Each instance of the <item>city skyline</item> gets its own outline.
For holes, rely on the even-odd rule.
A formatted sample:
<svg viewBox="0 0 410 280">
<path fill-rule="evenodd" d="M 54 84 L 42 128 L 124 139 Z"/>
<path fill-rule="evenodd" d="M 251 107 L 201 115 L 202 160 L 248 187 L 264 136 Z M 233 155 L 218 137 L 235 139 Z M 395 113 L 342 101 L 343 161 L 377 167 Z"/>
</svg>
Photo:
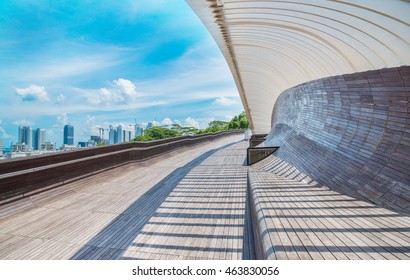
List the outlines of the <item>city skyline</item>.
<svg viewBox="0 0 410 280">
<path fill-rule="evenodd" d="M 119 125 L 128 130 L 132 128 L 135 129 L 136 135 L 139 128 L 146 129 L 147 127 L 158 126 L 169 126 L 173 124 L 178 124 L 187 127 L 193 127 L 203 129 L 207 127 L 209 122 L 210 122 L 216 119 L 209 119 L 208 123 L 201 123 L 189 117 L 182 122 L 178 120 L 173 120 L 170 118 L 165 118 L 160 121 L 155 120 L 147 121 L 138 121 L 134 118 L 134 122 L 121 122 L 117 123 L 103 122 L 100 124 L 96 124 L 93 121 L 93 126 L 89 128 L 88 133 L 83 133 L 79 137 L 75 131 L 73 141 L 73 145 L 77 146 L 78 142 L 86 142 L 90 140 L 91 136 L 99 136 L 100 134 L 99 129 L 104 129 L 107 134 L 104 140 L 109 140 L 109 131 L 111 126 L 117 128 Z M 52 134 L 57 141 L 50 140 L 47 131 L 40 125 L 31 126 L 29 122 L 28 125 L 15 125 L 15 131 L 10 131 L 10 134 L 13 134 L 13 137 L 9 137 L 5 140 L 1 138 L 0 139 L 2 141 L 4 150 L 9 149 L 14 144 L 21 143 L 25 143 L 27 140 L 23 141 L 20 135 L 22 129 L 26 127 L 31 129 L 31 140 L 28 140 L 31 144 L 29 145 L 35 150 L 35 137 L 39 137 L 47 140 L 40 141 L 40 145 L 45 142 L 55 143 L 56 147 L 60 147 L 65 144 L 64 141 L 64 127 L 67 125 L 72 125 L 76 131 L 76 126 L 70 123 L 65 124 L 61 129 L 53 129 L 56 130 Z M 233 116 L 228 116 L 222 121 L 230 121 Z M 15 141 L 11 141 L 10 139 L 15 139 Z"/>
<path fill-rule="evenodd" d="M 0 116 L 0 137 L 5 148 L 18 141 L 17 130 L 18 126 L 40 127 L 45 130 L 47 139 L 59 146 L 63 143 L 62 134 L 64 125 L 71 124 L 76 127 L 76 141 L 87 140 L 94 127 L 134 123 L 134 118 L 142 122 L 156 121 L 161 123 L 168 120 L 186 125 L 204 128 L 211 120 L 226 120 L 244 110 L 228 66 L 213 39 L 196 16 L 184 1 L 170 1 L 130 1 L 126 4 L 108 1 L 103 5 L 96 1 L 73 1 L 69 4 L 46 1 L 9 1 L 0 3 L 1 16 L 0 51 L 6 55 L 0 56 L 0 95 L 2 99 L 0 110 L 5 113 Z"/>
<path fill-rule="evenodd" d="M 151 128 L 155 126 L 169 127 L 173 124 L 177 124 L 188 127 L 199 127 L 198 123 L 195 123 L 195 120 L 189 120 L 182 123 L 177 120 L 173 121 L 169 118 L 166 118 L 160 122 L 155 120 L 147 122 L 137 122 L 136 118 L 133 123 L 124 123 L 112 124 L 105 123 L 105 126 L 97 125 L 90 129 L 89 134 L 81 138 L 76 139 L 75 126 L 68 124 L 64 125 L 63 130 L 61 130 L 61 141 L 51 142 L 47 139 L 46 132 L 43 128 L 34 128 L 30 126 L 17 126 L 17 133 L 16 142 L 10 142 L 8 146 L 4 145 L 4 141 L 0 139 L 2 141 L 4 150 L 8 150 L 12 148 L 12 145 L 19 144 L 25 144 L 33 150 L 41 150 L 41 145 L 46 142 L 53 143 L 57 148 L 65 146 L 78 146 L 81 142 L 86 143 L 98 136 L 101 141 L 108 140 L 106 144 L 115 144 L 123 142 L 130 142 L 135 136 L 142 135 L 143 130 Z M 117 134 L 118 132 L 119 127 L 124 131 L 133 131 L 127 138 L 122 137 L 116 138 L 118 134 L 112 135 L 112 130 L 115 130 Z M 71 142 L 66 142 L 66 134 L 65 127 L 72 127 L 73 131 L 68 133 L 72 136 Z M 96 145 L 100 141 L 94 141 Z"/>
</svg>

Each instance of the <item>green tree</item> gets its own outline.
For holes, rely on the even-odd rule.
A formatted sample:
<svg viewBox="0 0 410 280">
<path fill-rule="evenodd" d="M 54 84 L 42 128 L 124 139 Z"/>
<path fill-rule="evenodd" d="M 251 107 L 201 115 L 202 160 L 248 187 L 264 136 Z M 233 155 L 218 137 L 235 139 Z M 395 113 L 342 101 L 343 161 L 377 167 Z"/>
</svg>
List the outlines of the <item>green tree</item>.
<svg viewBox="0 0 410 280">
<path fill-rule="evenodd" d="M 236 116 L 229 122 L 228 127 L 230 129 L 245 129 L 249 128 L 249 122 L 245 113 L 246 112 L 242 112 L 242 113 L 237 116 Z"/>
<path fill-rule="evenodd" d="M 178 132 L 174 130 L 169 129 L 162 127 L 152 127 L 152 128 L 145 131 L 145 135 L 154 139 L 161 139 L 173 137 L 178 136 Z"/>
<path fill-rule="evenodd" d="M 242 112 L 238 117 L 239 123 L 239 128 L 241 129 L 245 129 L 249 128 L 249 122 L 245 113 L 246 112 Z"/>
<path fill-rule="evenodd" d="M 139 135 L 141 136 L 137 136 L 132 139 L 132 141 L 146 142 L 149 141 L 154 140 L 153 138 L 143 135 Z"/>
<path fill-rule="evenodd" d="M 217 129 L 222 130 L 226 130 L 228 127 L 228 122 L 216 120 L 211 122 L 208 125 L 208 127 Z"/>
<path fill-rule="evenodd" d="M 171 129 L 163 127 L 154 127 L 150 129 L 144 131 L 145 135 L 141 136 L 136 136 L 132 141 L 149 141 L 153 140 L 169 138 L 187 134 L 197 134 L 214 133 L 226 130 L 237 129 L 248 129 L 249 125 L 245 112 L 243 112 L 236 116 L 229 122 L 222 121 L 216 120 L 209 123 L 207 128 L 201 130 L 194 127 L 183 127 L 178 124 L 173 124 Z"/>
<path fill-rule="evenodd" d="M 169 138 L 178 136 L 179 132 L 175 130 L 162 127 L 153 127 L 147 130 L 144 130 L 145 135 L 133 137 L 133 141 L 142 141 L 142 142 L 154 140 Z"/>
<path fill-rule="evenodd" d="M 209 123 L 207 128 L 200 132 L 203 133 L 215 133 L 220 131 L 227 130 L 228 128 L 228 122 L 216 120 Z"/>
<path fill-rule="evenodd" d="M 172 129 L 178 131 L 180 131 L 182 127 L 181 126 L 180 124 L 172 124 Z"/>
<path fill-rule="evenodd" d="M 180 135 L 188 134 L 191 133 L 195 134 L 199 134 L 200 130 L 194 127 L 180 127 L 179 134 L 180 132 Z"/>
</svg>

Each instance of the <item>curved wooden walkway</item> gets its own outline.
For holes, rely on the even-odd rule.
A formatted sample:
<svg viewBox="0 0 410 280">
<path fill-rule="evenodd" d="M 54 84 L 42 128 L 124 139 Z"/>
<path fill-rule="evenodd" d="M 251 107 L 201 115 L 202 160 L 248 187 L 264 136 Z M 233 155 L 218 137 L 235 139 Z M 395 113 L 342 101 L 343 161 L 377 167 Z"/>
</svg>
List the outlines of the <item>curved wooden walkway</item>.
<svg viewBox="0 0 410 280">
<path fill-rule="evenodd" d="M 245 156 L 244 141 L 231 145 L 243 139 L 243 136 L 233 136 L 181 150 L 141 163 L 130 164 L 104 172 L 0 208 L 0 259 L 161 259 L 166 258 L 179 259 L 214 258 L 231 259 L 242 258 L 242 242 L 246 193 L 246 167 L 242 166 Z"/>
<path fill-rule="evenodd" d="M 254 244 L 259 258 L 278 259 L 410 259 L 410 217 L 334 192 L 313 182 L 284 163 L 272 157 L 250 168 L 244 166 L 247 142 L 241 140 L 240 135 L 177 151 L 142 163 L 134 163 L 107 171 L 66 185 L 60 188 L 0 207 L 0 259 L 243 259 L 254 258 Z"/>
</svg>

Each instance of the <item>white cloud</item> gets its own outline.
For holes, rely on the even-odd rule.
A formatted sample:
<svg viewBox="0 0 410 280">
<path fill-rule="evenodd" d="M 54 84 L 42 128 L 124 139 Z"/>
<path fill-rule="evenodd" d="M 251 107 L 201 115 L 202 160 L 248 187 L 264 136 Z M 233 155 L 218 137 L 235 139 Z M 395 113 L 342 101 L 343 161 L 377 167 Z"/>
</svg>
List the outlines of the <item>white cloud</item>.
<svg viewBox="0 0 410 280">
<path fill-rule="evenodd" d="M 23 120 L 17 120 L 13 122 L 14 125 L 23 126 L 33 126 L 34 124 L 34 123 L 25 119 L 21 119 Z"/>
<path fill-rule="evenodd" d="M 236 103 L 237 103 L 236 100 L 224 97 L 223 95 L 222 97 L 220 97 L 216 99 L 215 99 L 214 103 L 218 105 L 225 106 L 230 106 Z"/>
<path fill-rule="evenodd" d="M 120 91 L 121 94 L 127 97 L 128 100 L 135 101 L 135 100 L 137 97 L 137 93 L 135 83 L 134 85 L 131 81 L 121 78 L 118 79 L 113 81 L 114 83 Z"/>
<path fill-rule="evenodd" d="M 100 91 L 100 102 L 106 103 L 107 104 L 116 103 L 120 103 L 124 101 L 124 100 L 121 95 L 111 91 L 105 88 L 101 88 Z"/>
<path fill-rule="evenodd" d="M 90 104 L 94 105 L 101 104 L 99 103 L 103 102 L 100 96 L 96 95 L 90 95 L 92 96 L 88 96 L 87 99 Z M 100 89 L 100 93 L 101 95 L 101 91 L 105 90 L 103 89 L 104 88 Z"/>
<path fill-rule="evenodd" d="M 48 129 L 47 128 L 46 133 L 49 137 L 53 137 L 55 134 L 53 129 Z"/>
<path fill-rule="evenodd" d="M 218 98 L 222 105 L 229 104 L 233 106 L 241 106 L 236 99 L 239 95 L 230 71 L 224 58 L 214 51 L 214 46 L 202 42 L 188 50 L 185 54 L 178 59 L 173 61 L 167 65 L 167 70 L 165 75 L 157 76 L 152 80 L 139 81 L 138 87 L 140 92 L 144 92 L 140 99 L 147 100 L 160 100 L 168 104 L 181 104 L 185 103 L 205 100 L 215 102 Z"/>
<path fill-rule="evenodd" d="M 49 99 L 47 92 L 45 88 L 45 87 L 32 84 L 29 87 L 25 88 L 17 88 L 15 89 L 15 93 L 19 96 L 21 96 L 24 101 L 37 101 L 35 100 L 44 101 L 48 101 Z"/>
<path fill-rule="evenodd" d="M 121 78 L 113 81 L 113 85 L 110 89 L 105 88 L 101 88 L 97 94 L 92 94 L 87 97 L 89 103 L 94 104 L 98 104 L 102 103 L 107 105 L 118 104 L 126 104 L 135 102 L 138 96 L 138 94 L 136 90 L 136 86 L 131 81 Z"/>
<path fill-rule="evenodd" d="M 61 94 L 57 97 L 56 102 L 58 104 L 62 104 L 65 100 L 65 96 L 62 94 Z"/>
<path fill-rule="evenodd" d="M 79 125 L 78 127 L 78 131 L 81 131 L 81 135 L 85 136 L 88 139 L 90 139 L 90 136 L 99 136 L 102 128 L 104 130 L 108 128 L 106 125 L 100 125 L 102 124 L 96 122 L 96 118 L 93 116 L 87 115 L 84 124 L 86 125 Z M 124 128 L 128 128 L 128 124 L 119 123 L 112 126 L 115 128 L 119 127 L 117 126 L 121 126 Z M 104 138 L 108 138 L 108 135 L 106 131 L 102 131 L 103 135 L 104 133 Z"/>
<path fill-rule="evenodd" d="M 61 124 L 66 125 L 68 124 L 68 115 L 65 113 L 63 113 L 57 117 L 58 120 Z"/>
<path fill-rule="evenodd" d="M 162 126 L 160 125 L 162 124 L 157 121 L 152 121 L 152 125 L 155 126 Z"/>
<path fill-rule="evenodd" d="M 178 124 L 181 125 L 181 122 L 178 120 L 174 120 L 173 122 L 174 124 Z"/>
<path fill-rule="evenodd" d="M 6 132 L 6 130 L 2 127 L 0 127 L 0 137 L 4 139 L 7 139 L 12 137 Z"/>
<path fill-rule="evenodd" d="M 11 137 L 9 134 L 7 134 L 6 130 L 2 127 L 0 126 L 0 137 L 4 139 L 12 138 Z M 2 123 L 2 120 L 0 120 L 0 124 Z"/>
<path fill-rule="evenodd" d="M 199 122 L 194 119 L 190 117 L 188 117 L 187 119 L 186 117 L 184 124 L 185 126 L 199 128 L 200 126 Z"/>
<path fill-rule="evenodd" d="M 76 142 L 81 141 L 88 141 L 90 138 L 90 136 L 99 135 L 99 132 L 98 127 L 102 127 L 101 125 L 97 125 L 96 123 L 96 119 L 94 116 L 88 115 L 84 115 L 86 116 L 69 122 L 74 126 L 74 134 L 75 140 Z"/>
<path fill-rule="evenodd" d="M 93 131 L 94 130 L 96 125 L 95 124 L 95 117 L 88 115 L 87 114 L 85 123 L 87 127 L 90 131 Z"/>
<path fill-rule="evenodd" d="M 55 42 L 55 49 L 62 50 L 68 49 L 66 53 L 75 52 L 75 55 L 69 55 L 65 56 L 57 55 L 52 51 L 45 53 L 36 53 L 36 59 L 28 60 L 27 63 L 30 63 L 30 67 L 27 67 L 26 63 L 19 64 L 15 64 L 13 68 L 8 70 L 7 72 L 0 67 L 0 73 L 3 74 L 2 71 L 11 79 L 21 82 L 30 81 L 54 82 L 58 80 L 65 79 L 69 77 L 83 77 L 103 69 L 108 69 L 126 61 L 126 57 L 120 57 L 125 50 L 117 47 L 98 44 L 90 44 L 82 42 L 72 42 L 65 40 L 61 42 Z"/>
<path fill-rule="evenodd" d="M 226 116 L 225 117 L 226 122 L 227 121 L 231 121 L 234 117 L 233 115 L 228 115 Z"/>
<path fill-rule="evenodd" d="M 57 118 L 56 116 L 57 122 L 52 126 L 55 128 L 59 129 L 63 129 L 64 126 L 68 124 L 69 118 L 68 120 L 68 115 L 66 113 L 62 113 L 62 114 L 57 115 Z"/>
<path fill-rule="evenodd" d="M 169 118 L 164 118 L 162 122 L 160 123 L 163 125 L 172 125 L 173 123 L 171 119 Z"/>
</svg>

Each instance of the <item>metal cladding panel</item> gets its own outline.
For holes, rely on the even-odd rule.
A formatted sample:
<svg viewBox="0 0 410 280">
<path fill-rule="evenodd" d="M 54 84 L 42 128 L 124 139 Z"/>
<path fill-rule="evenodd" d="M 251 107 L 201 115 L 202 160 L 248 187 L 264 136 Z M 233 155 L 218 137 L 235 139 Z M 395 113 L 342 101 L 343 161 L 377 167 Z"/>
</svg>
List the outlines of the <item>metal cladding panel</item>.
<svg viewBox="0 0 410 280">
<path fill-rule="evenodd" d="M 289 88 L 316 79 L 337 75 L 406 65 L 410 65 L 410 26 L 409 21 L 410 5 L 408 1 L 395 0 L 383 1 L 363 0 L 359 1 L 317 0 L 306 1 L 294 0 L 281 1 L 269 0 L 225 0 L 222 6 L 218 6 L 216 0 L 186 0 L 201 19 L 212 35 L 226 58 L 234 77 L 246 112 L 250 118 L 252 128 L 258 133 L 266 133 L 270 131 L 272 109 L 280 93 Z"/>
</svg>

